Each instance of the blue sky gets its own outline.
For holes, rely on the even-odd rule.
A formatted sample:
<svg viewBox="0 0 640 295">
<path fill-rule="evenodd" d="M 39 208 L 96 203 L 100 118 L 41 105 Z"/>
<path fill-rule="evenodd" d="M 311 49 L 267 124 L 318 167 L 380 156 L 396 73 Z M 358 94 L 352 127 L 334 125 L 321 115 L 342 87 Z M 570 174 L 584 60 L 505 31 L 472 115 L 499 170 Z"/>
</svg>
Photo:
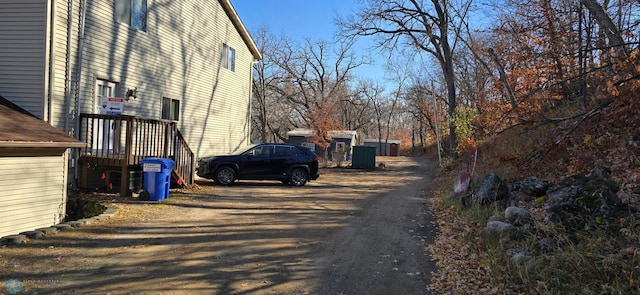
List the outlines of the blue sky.
<svg viewBox="0 0 640 295">
<path fill-rule="evenodd" d="M 344 16 L 352 15 L 359 5 L 360 1 L 352 0 L 230 0 L 245 26 L 251 33 L 264 26 L 268 26 L 271 33 L 278 36 L 283 35 L 295 41 L 302 41 L 305 37 L 315 41 L 323 40 L 331 42 L 337 29 L 335 19 L 337 15 Z M 371 48 L 373 41 L 369 39 L 361 39 L 356 45 L 355 50 L 356 54 L 367 55 L 371 50 L 372 56 L 377 56 L 376 65 L 363 65 L 352 73 L 361 78 L 370 78 L 389 86 L 390 81 L 385 79 L 385 65 L 387 56 L 378 52 Z M 492 18 L 492 11 L 487 9 L 491 7 L 484 4 L 476 12 L 472 22 L 475 28 L 480 28 L 479 24 L 487 25 Z M 492 3 L 496 0 L 492 0 L 487 3 Z"/>
<path fill-rule="evenodd" d="M 244 24 L 250 31 L 254 31 L 258 28 L 264 26 L 269 26 L 275 35 L 283 34 L 292 38 L 299 39 L 305 38 L 329 40 L 332 39 L 336 28 L 334 24 L 334 19 L 336 14 L 348 14 L 357 1 L 331 0 L 314 1 L 294 0 L 230 0 Z"/>
<path fill-rule="evenodd" d="M 264 26 L 268 26 L 274 35 L 283 35 L 293 40 L 300 41 L 306 38 L 316 41 L 323 40 L 331 42 L 337 29 L 335 22 L 336 15 L 349 16 L 357 6 L 358 1 L 348 0 L 317 0 L 313 1 L 303 0 L 230 0 L 245 26 L 251 33 Z M 379 66 L 364 66 L 355 72 L 356 75 L 379 79 L 384 79 L 383 61 L 379 61 Z M 368 51 L 370 42 L 360 41 L 357 50 Z"/>
</svg>

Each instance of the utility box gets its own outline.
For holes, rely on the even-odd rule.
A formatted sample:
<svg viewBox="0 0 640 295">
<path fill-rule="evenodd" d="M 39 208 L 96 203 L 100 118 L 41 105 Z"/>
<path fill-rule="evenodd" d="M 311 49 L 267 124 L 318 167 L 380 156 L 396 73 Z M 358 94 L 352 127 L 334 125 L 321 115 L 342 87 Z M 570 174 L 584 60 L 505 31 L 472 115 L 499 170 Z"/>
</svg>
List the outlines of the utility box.
<svg viewBox="0 0 640 295">
<path fill-rule="evenodd" d="M 376 146 L 353 146 L 352 168 L 359 169 L 375 169 Z"/>
<path fill-rule="evenodd" d="M 158 158 L 146 158 L 140 161 L 143 167 L 144 179 L 144 189 L 149 195 L 149 200 L 154 201 L 162 201 L 168 198 L 170 186 L 172 169 L 173 169 L 174 161 L 170 159 Z"/>
</svg>

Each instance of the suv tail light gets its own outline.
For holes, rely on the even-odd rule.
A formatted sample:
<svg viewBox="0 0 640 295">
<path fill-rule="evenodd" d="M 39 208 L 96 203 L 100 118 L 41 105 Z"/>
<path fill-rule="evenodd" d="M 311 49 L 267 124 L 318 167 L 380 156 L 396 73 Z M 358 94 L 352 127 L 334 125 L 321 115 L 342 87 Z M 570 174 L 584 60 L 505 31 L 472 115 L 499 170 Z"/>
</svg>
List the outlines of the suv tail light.
<svg viewBox="0 0 640 295">
<path fill-rule="evenodd" d="M 314 160 L 315 162 L 319 162 L 320 160 L 319 156 L 318 158 L 317 156 Z"/>
</svg>

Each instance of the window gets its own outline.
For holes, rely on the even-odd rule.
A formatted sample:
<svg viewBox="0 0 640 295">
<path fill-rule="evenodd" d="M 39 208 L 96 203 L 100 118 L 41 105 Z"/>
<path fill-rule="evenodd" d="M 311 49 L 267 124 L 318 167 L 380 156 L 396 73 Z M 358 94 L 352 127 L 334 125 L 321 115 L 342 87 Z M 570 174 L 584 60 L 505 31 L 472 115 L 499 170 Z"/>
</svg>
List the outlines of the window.
<svg viewBox="0 0 640 295">
<path fill-rule="evenodd" d="M 147 0 L 115 0 L 114 5 L 115 17 L 117 21 L 128 24 L 133 28 L 137 30 L 146 31 L 147 29 Z"/>
<path fill-rule="evenodd" d="M 233 72 L 235 71 L 235 49 L 231 47 L 226 44 L 223 44 L 222 59 L 222 66 L 227 69 L 228 69 Z"/>
<path fill-rule="evenodd" d="M 179 119 L 180 101 L 178 100 L 164 97 L 163 99 L 162 108 L 162 119 L 176 121 L 180 120 Z"/>
<path fill-rule="evenodd" d="M 107 81 L 105 80 L 97 79 L 96 82 L 95 94 L 95 98 L 94 102 L 95 108 L 94 113 L 99 114 L 105 114 L 107 110 L 102 106 L 103 102 L 103 98 L 113 97 L 116 93 L 117 84 L 112 82 Z"/>
<path fill-rule="evenodd" d="M 294 152 L 292 147 L 286 146 L 275 146 L 275 156 L 291 156 L 295 155 L 295 152 Z"/>
<path fill-rule="evenodd" d="M 270 145 L 266 145 L 264 146 L 259 146 L 250 151 L 249 154 L 250 156 L 261 157 L 267 157 L 272 155 L 274 148 L 274 146 Z"/>
</svg>

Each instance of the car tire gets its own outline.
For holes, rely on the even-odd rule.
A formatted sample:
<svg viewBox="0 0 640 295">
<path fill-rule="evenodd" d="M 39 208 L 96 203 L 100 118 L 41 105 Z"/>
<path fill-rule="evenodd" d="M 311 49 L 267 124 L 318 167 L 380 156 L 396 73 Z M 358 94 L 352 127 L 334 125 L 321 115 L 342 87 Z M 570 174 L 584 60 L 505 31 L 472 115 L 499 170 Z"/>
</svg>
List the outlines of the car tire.
<svg viewBox="0 0 640 295">
<path fill-rule="evenodd" d="M 302 168 L 295 168 L 290 172 L 289 177 L 289 184 L 293 186 L 304 186 L 308 181 L 309 176 L 306 170 Z"/>
<path fill-rule="evenodd" d="M 236 179 L 236 175 L 235 171 L 231 167 L 225 166 L 224 166 L 217 169 L 215 175 L 214 180 L 217 184 L 224 185 L 229 185 L 234 183 Z"/>
</svg>

